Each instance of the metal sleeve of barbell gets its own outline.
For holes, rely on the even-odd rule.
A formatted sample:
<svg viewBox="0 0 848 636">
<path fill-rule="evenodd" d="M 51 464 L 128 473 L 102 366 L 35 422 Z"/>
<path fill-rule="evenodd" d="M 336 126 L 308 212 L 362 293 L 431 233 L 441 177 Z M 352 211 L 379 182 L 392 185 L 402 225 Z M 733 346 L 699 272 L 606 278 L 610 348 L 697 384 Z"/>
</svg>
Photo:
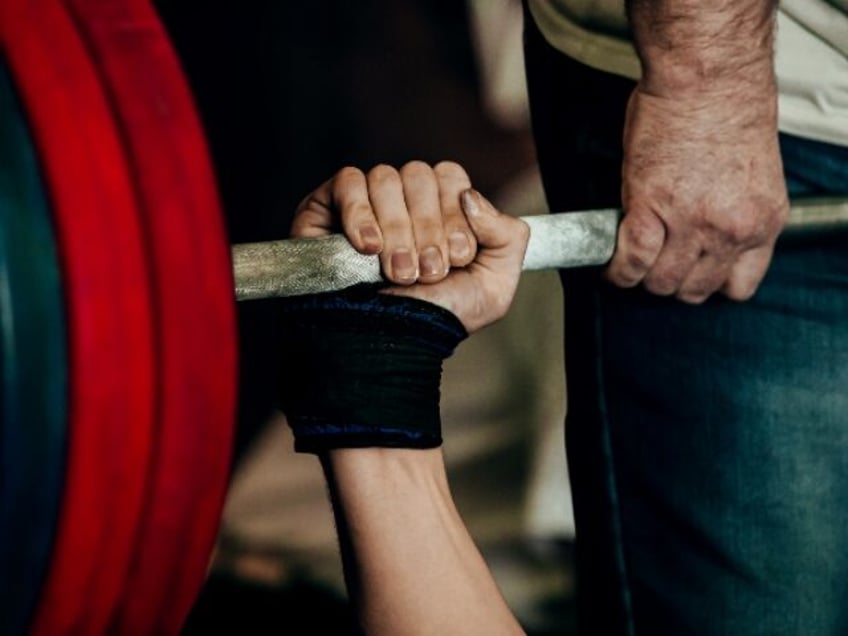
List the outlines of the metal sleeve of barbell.
<svg viewBox="0 0 848 636">
<path fill-rule="evenodd" d="M 382 283 L 379 259 L 376 255 L 362 255 L 354 249 L 343 235 L 335 234 L 325 237 L 236 244 L 232 248 L 236 300 L 251 300 L 339 290 L 360 283 Z M 622 214 L 620 209 L 597 210 L 534 215 L 519 217 L 530 226 L 530 238 L 523 264 L 523 272 L 602 265 L 610 260 L 615 248 L 618 225 Z M 848 228 L 848 199 L 810 199 L 793 202 L 788 221 L 781 238 L 786 240 L 812 238 Z"/>
</svg>

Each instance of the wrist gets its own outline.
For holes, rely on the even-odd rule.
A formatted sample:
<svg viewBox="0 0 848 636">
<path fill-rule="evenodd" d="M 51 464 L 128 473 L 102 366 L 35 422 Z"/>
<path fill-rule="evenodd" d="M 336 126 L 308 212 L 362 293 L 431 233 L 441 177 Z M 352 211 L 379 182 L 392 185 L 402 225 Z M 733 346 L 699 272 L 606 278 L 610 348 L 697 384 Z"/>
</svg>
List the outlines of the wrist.
<svg viewBox="0 0 848 636">
<path fill-rule="evenodd" d="M 390 448 L 385 447 L 366 447 L 362 448 L 333 448 L 319 454 L 322 462 L 331 468 L 336 475 L 350 475 L 350 479 L 379 482 L 384 476 L 391 475 L 400 477 L 411 482 L 422 481 L 438 481 L 444 473 L 443 451 L 440 447 L 429 449 Z"/>
<path fill-rule="evenodd" d="M 642 85 L 646 91 L 657 96 L 695 98 L 723 97 L 727 94 L 755 93 L 774 86 L 774 40 L 776 4 L 773 0 L 731 0 L 706 3 L 696 0 L 628 0 L 628 13 L 642 67 Z"/>
<path fill-rule="evenodd" d="M 762 103 L 777 95 L 772 56 L 749 55 L 736 57 L 733 61 L 712 59 L 708 56 L 700 56 L 695 52 L 673 51 L 657 53 L 651 57 L 643 56 L 642 61 L 642 75 L 640 86 L 643 92 L 657 97 L 684 101 L 711 102 L 721 102 L 729 99 L 738 101 L 747 100 Z"/>
<path fill-rule="evenodd" d="M 653 122 L 651 135 L 658 138 L 676 139 L 680 143 L 699 143 L 705 141 L 721 143 L 730 146 L 753 143 L 777 136 L 778 108 L 776 89 L 768 86 L 758 90 L 740 86 L 722 91 L 691 93 L 680 91 L 672 95 L 658 94 L 641 80 L 634 90 L 628 118 Z"/>
<path fill-rule="evenodd" d="M 402 497 L 413 491 L 431 493 L 434 499 L 439 500 L 450 496 L 442 448 L 421 449 L 368 447 L 364 448 L 336 448 L 318 454 L 325 472 L 341 490 L 340 494 L 370 498 L 368 494 L 385 499 L 388 493 L 395 493 Z"/>
<path fill-rule="evenodd" d="M 413 448 L 433 448 L 442 444 L 439 399 L 442 362 L 468 333 L 456 316 L 439 306 L 409 297 L 380 294 L 375 286 L 363 286 L 329 294 L 319 294 L 288 299 L 282 305 L 282 340 L 280 354 L 296 371 L 287 377 L 280 393 L 281 407 L 295 435 L 295 449 L 300 452 L 319 452 L 334 448 L 388 447 Z"/>
</svg>

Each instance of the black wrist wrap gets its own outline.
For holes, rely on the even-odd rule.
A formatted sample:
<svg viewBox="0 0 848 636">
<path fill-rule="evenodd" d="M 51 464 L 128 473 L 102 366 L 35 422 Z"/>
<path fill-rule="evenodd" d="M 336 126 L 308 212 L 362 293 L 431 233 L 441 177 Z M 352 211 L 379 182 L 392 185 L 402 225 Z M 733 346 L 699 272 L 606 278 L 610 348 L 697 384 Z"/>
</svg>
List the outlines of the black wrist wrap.
<svg viewBox="0 0 848 636">
<path fill-rule="evenodd" d="M 283 410 L 294 433 L 296 452 L 319 452 L 327 449 L 376 446 L 381 447 L 431 448 L 442 443 L 439 405 L 442 362 L 468 334 L 461 323 L 451 312 L 431 303 L 407 297 L 379 294 L 376 286 L 362 285 L 339 292 L 293 297 L 283 302 L 283 361 L 289 370 L 281 396 Z"/>
</svg>

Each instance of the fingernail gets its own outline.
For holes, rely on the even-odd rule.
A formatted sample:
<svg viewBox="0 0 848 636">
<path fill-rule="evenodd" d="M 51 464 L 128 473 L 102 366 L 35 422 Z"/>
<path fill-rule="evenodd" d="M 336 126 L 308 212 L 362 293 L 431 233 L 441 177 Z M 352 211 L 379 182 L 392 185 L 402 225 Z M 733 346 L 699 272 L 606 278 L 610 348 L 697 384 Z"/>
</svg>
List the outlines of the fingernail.
<svg viewBox="0 0 848 636">
<path fill-rule="evenodd" d="M 466 211 L 473 216 L 478 216 L 485 213 L 491 216 L 496 216 L 496 211 L 491 205 L 484 203 L 482 195 L 474 189 L 470 189 L 463 192 L 461 196 L 461 204 Z"/>
<path fill-rule="evenodd" d="M 416 277 L 416 269 L 410 252 L 404 248 L 396 251 L 392 254 L 391 261 L 392 269 L 396 277 L 403 280 L 414 280 Z"/>
<path fill-rule="evenodd" d="M 480 213 L 480 209 L 474 196 L 473 197 L 474 190 L 470 189 L 461 192 L 461 206 L 466 213 L 472 216 L 478 216 Z"/>
<path fill-rule="evenodd" d="M 423 276 L 433 276 L 442 274 L 444 271 L 444 266 L 441 252 L 438 248 L 430 246 L 424 249 L 420 255 L 420 269 Z"/>
<path fill-rule="evenodd" d="M 359 235 L 366 250 L 371 253 L 379 252 L 382 246 L 379 233 L 374 225 L 364 225 L 359 227 Z"/>
<path fill-rule="evenodd" d="M 462 232 L 454 232 L 448 237 L 450 251 L 455 256 L 460 258 L 466 256 L 470 250 L 470 246 L 468 238 L 466 234 Z"/>
</svg>

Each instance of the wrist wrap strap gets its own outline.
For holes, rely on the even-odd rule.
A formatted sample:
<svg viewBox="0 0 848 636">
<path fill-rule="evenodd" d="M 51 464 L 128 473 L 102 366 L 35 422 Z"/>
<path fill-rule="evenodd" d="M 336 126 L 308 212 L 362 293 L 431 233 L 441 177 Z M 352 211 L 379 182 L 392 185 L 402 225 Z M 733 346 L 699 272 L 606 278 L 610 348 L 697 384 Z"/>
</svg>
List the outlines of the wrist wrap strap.
<svg viewBox="0 0 848 636">
<path fill-rule="evenodd" d="M 461 323 L 451 312 L 433 304 L 408 297 L 380 294 L 376 285 L 361 285 L 338 292 L 293 297 L 283 301 L 283 359 L 289 369 L 282 392 L 282 408 L 294 433 L 296 452 L 317 452 L 334 448 L 378 446 L 383 447 L 432 448 L 442 444 L 439 404 L 442 363 L 468 334 Z"/>
</svg>

